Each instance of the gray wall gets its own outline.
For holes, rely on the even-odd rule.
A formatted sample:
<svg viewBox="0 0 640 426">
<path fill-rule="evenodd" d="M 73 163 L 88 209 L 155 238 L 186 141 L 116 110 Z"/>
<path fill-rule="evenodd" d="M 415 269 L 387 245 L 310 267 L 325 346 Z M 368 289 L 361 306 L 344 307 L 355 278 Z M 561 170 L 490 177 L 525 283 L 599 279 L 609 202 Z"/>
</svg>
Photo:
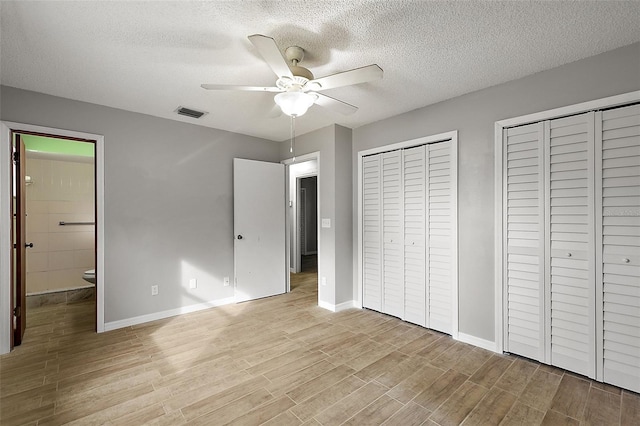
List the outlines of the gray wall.
<svg viewBox="0 0 640 426">
<path fill-rule="evenodd" d="M 495 121 L 615 95 L 640 89 L 640 44 L 637 43 L 518 80 L 469 94 L 358 128 L 353 131 L 353 170 L 357 170 L 357 152 L 363 150 L 453 130 L 459 131 L 459 319 L 459 332 L 490 341 L 494 340 L 494 127 Z M 354 172 L 353 208 L 356 213 L 357 187 L 357 176 Z M 358 291 L 354 285 L 354 300 Z M 354 249 L 357 241 L 354 232 Z M 354 230 L 357 219 L 354 214 Z"/>
<path fill-rule="evenodd" d="M 2 120 L 73 130 L 104 135 L 105 162 L 105 323 L 233 296 L 233 286 L 224 287 L 222 281 L 225 276 L 233 277 L 232 159 L 236 157 L 277 162 L 280 158 L 280 143 L 203 127 L 2 86 L 0 108 Z M 187 283 L 190 278 L 198 278 L 198 288 L 190 291 Z M 159 295 L 152 298 L 149 287 L 154 284 L 159 285 Z"/>
<path fill-rule="evenodd" d="M 4 120 L 102 134 L 105 139 L 105 321 L 109 322 L 232 296 L 232 287 L 222 287 L 222 276 L 233 276 L 232 205 L 232 157 L 271 161 L 289 158 L 288 145 L 212 129 L 6 87 L 2 87 L 0 118 Z M 355 261 L 356 251 L 357 151 L 453 130 L 459 130 L 459 332 L 494 341 L 494 198 L 494 121 L 605 97 L 640 89 L 640 43 L 629 46 L 508 83 L 483 90 L 351 130 L 336 124 L 298 137 L 296 141 L 296 155 L 320 151 L 319 187 L 322 218 L 331 218 L 332 228 L 320 228 L 320 270 L 328 284 L 319 288 L 319 300 L 334 305 L 357 298 Z M 190 292 L 183 281 L 198 277 L 198 289 Z M 160 296 L 150 297 L 151 284 L 160 285 Z"/>
<path fill-rule="evenodd" d="M 319 300 L 330 305 L 336 305 L 353 300 L 353 284 L 352 242 L 352 193 L 351 180 L 352 176 L 351 163 L 351 130 L 337 125 L 333 125 L 296 137 L 295 151 L 297 156 L 316 152 L 320 152 L 318 186 L 321 218 L 331 219 L 331 228 L 319 228 L 319 251 L 318 262 L 320 279 L 326 277 L 326 286 L 319 285 Z M 281 159 L 290 159 L 288 143 L 282 143 L 281 148 Z"/>
</svg>

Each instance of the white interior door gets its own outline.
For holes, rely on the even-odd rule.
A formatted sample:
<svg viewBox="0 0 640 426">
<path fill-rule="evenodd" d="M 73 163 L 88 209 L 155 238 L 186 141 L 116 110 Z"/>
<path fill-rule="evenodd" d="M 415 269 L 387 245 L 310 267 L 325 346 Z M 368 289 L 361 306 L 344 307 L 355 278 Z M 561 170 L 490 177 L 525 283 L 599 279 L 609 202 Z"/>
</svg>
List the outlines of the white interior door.
<svg viewBox="0 0 640 426">
<path fill-rule="evenodd" d="M 234 163 L 234 235 L 235 291 L 236 303 L 284 293 L 286 289 L 285 202 L 285 168 L 282 164 L 240 159 L 235 158 Z"/>
</svg>

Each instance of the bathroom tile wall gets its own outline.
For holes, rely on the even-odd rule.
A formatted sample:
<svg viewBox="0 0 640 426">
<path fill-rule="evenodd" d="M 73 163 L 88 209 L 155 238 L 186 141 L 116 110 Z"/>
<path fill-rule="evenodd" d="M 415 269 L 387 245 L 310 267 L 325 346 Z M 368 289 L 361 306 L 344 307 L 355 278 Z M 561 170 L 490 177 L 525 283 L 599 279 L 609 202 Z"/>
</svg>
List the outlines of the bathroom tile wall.
<svg viewBox="0 0 640 426">
<path fill-rule="evenodd" d="M 35 158 L 28 151 L 27 156 L 27 172 L 33 183 L 26 186 L 27 197 L 26 202 L 27 218 L 26 223 L 27 241 L 33 243 L 35 247 L 27 249 L 27 294 L 64 290 L 90 285 L 81 278 L 85 270 L 94 268 L 95 256 L 95 225 L 74 225 L 60 226 L 59 222 L 94 222 L 94 164 L 86 162 Z"/>
</svg>

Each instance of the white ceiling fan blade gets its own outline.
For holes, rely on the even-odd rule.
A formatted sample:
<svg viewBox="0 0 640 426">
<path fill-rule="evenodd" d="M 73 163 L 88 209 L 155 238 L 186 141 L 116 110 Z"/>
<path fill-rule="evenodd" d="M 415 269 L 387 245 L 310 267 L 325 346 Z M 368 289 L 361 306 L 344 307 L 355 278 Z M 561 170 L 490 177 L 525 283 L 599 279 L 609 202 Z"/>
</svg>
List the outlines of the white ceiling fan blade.
<svg viewBox="0 0 640 426">
<path fill-rule="evenodd" d="M 316 93 L 317 97 L 316 104 L 344 115 L 350 115 L 354 113 L 358 110 L 358 107 L 351 105 L 347 103 L 328 96 L 320 93 Z"/>
<path fill-rule="evenodd" d="M 201 87 L 207 90 L 222 90 L 245 91 L 273 92 L 281 92 L 282 90 L 277 87 L 266 87 L 252 86 L 230 85 L 206 84 L 202 84 Z"/>
<path fill-rule="evenodd" d="M 286 76 L 292 78 L 294 77 L 288 65 L 277 46 L 273 38 L 258 34 L 248 36 L 249 39 L 256 48 L 263 58 L 278 77 Z"/>
<path fill-rule="evenodd" d="M 367 82 L 382 78 L 383 76 L 383 70 L 375 64 L 374 64 L 360 68 L 354 69 L 313 80 L 306 84 L 319 84 L 321 87 L 313 90 L 324 90 Z"/>
</svg>

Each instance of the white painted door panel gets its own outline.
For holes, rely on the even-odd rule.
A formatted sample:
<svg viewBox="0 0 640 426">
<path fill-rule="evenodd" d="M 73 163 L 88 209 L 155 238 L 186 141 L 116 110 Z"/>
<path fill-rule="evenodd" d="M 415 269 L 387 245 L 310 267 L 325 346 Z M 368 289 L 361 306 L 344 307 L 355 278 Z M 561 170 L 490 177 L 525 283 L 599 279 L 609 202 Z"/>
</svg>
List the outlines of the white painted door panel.
<svg viewBox="0 0 640 426">
<path fill-rule="evenodd" d="M 541 122 L 529 125 L 505 130 L 504 138 L 506 142 L 504 164 L 506 175 L 504 187 L 505 234 L 505 280 L 506 284 L 505 301 L 506 312 L 505 349 L 509 352 L 542 361 L 544 357 L 544 204 L 543 196 L 544 182 L 542 157 L 543 147 L 543 126 Z M 520 166 L 513 162 L 513 158 L 517 159 L 530 158 L 534 165 Z"/>
<path fill-rule="evenodd" d="M 285 170 L 282 164 L 240 159 L 235 158 L 234 163 L 234 232 L 235 300 L 240 302 L 284 293 L 286 289 L 285 209 Z"/>
<path fill-rule="evenodd" d="M 602 175 L 598 182 L 601 186 L 598 190 L 602 219 L 599 225 L 602 247 L 601 257 L 598 262 L 601 268 L 598 275 L 601 280 L 600 288 L 602 312 L 599 323 L 602 328 L 599 332 L 601 343 L 599 354 L 604 381 L 640 393 L 640 165 L 640 105 L 601 112 L 602 124 L 601 150 Z"/>
<path fill-rule="evenodd" d="M 427 215 L 428 267 L 427 275 L 428 289 L 428 327 L 449 334 L 453 333 L 452 326 L 453 304 L 452 295 L 453 279 L 452 275 L 453 255 L 453 219 L 454 215 L 452 163 L 451 159 L 452 141 L 446 141 L 426 145 L 427 191 L 426 197 Z"/>
<path fill-rule="evenodd" d="M 593 257 L 595 252 L 594 223 L 594 184 L 593 175 L 594 153 L 594 112 L 570 117 L 552 120 L 546 123 L 546 167 L 549 171 L 546 175 L 546 198 L 547 220 L 550 230 L 546 235 L 546 251 L 548 255 L 546 278 L 549 288 L 547 293 L 546 330 L 549 337 L 548 353 L 551 364 L 595 378 L 595 274 Z M 581 177 L 569 176 L 567 172 L 577 172 Z"/>
<path fill-rule="evenodd" d="M 363 242 L 362 251 L 363 301 L 363 306 L 378 311 L 382 311 L 382 302 L 381 229 L 381 162 L 380 154 L 363 158 L 362 169 L 362 186 Z"/>
<path fill-rule="evenodd" d="M 423 326 L 427 326 L 428 286 L 426 275 L 426 260 L 428 256 L 425 245 L 426 241 L 426 216 L 425 189 L 427 185 L 425 163 L 425 146 L 421 146 L 403 150 L 404 207 L 404 320 Z"/>
<path fill-rule="evenodd" d="M 383 281 L 382 288 L 383 292 L 382 305 L 383 312 L 400 318 L 404 318 L 404 267 L 403 212 L 403 200 L 401 151 L 397 150 L 382 154 L 382 234 L 383 242 L 382 259 Z"/>
</svg>

